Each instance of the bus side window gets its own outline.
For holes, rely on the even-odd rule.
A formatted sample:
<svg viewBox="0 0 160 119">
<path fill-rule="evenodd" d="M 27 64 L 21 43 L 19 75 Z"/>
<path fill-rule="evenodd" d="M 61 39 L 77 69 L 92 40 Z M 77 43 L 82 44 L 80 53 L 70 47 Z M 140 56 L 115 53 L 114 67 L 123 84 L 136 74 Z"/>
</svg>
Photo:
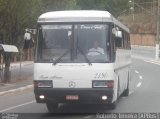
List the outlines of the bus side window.
<svg viewBox="0 0 160 119">
<path fill-rule="evenodd" d="M 122 38 L 119 38 L 115 37 L 115 47 L 118 48 L 122 48 Z"/>
<path fill-rule="evenodd" d="M 115 48 L 123 48 L 124 43 L 123 42 L 124 38 L 123 40 L 123 32 L 121 30 L 120 31 L 118 27 L 114 28 L 113 30 L 115 37 L 114 36 L 115 40 Z"/>
</svg>

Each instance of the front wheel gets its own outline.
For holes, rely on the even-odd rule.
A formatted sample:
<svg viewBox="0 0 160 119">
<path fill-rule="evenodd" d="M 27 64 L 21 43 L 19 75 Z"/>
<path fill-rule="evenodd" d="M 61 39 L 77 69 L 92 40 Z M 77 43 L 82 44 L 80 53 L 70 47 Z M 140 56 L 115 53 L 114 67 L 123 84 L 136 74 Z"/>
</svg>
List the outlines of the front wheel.
<svg viewBox="0 0 160 119">
<path fill-rule="evenodd" d="M 116 100 L 115 102 L 108 104 L 109 108 L 110 110 L 111 108 L 111 110 L 116 108 L 117 102 Z"/>
<path fill-rule="evenodd" d="M 50 113 L 54 113 L 58 108 L 58 103 L 48 102 L 46 104 L 47 108 Z"/>
<path fill-rule="evenodd" d="M 108 105 L 110 110 L 111 108 L 111 110 L 116 108 L 117 102 L 117 100 L 118 100 L 120 95 L 119 90 L 120 85 L 119 80 L 119 76 L 118 78 L 117 91 L 117 98 L 115 101 L 109 104 Z"/>
</svg>

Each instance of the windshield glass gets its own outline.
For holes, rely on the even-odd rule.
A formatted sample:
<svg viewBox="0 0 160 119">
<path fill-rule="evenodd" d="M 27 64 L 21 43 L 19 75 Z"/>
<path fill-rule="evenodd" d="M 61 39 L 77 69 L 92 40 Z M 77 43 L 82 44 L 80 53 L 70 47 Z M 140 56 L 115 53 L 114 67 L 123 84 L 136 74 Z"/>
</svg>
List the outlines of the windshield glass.
<svg viewBox="0 0 160 119">
<path fill-rule="evenodd" d="M 110 57 L 108 47 L 110 46 L 109 41 L 109 36 L 108 34 L 109 30 L 109 26 L 106 24 L 80 24 L 68 25 L 61 24 L 63 25 L 41 25 L 41 28 L 39 33 L 40 39 L 39 47 L 41 47 L 38 53 L 39 55 L 39 61 L 43 61 L 52 62 L 55 64 L 60 62 L 63 63 L 96 63 L 109 62 Z"/>
<path fill-rule="evenodd" d="M 68 60 L 70 60 L 70 52 L 67 52 L 70 47 L 70 37 L 68 35 L 69 32 L 71 32 L 72 26 L 70 25 L 42 25 L 42 41 L 40 45 L 42 45 L 41 58 L 41 60 L 48 61 L 53 61 L 53 62 L 57 60 L 59 57 L 64 55 L 63 59 Z"/>
<path fill-rule="evenodd" d="M 97 25 L 93 24 L 83 24 L 79 25 L 75 25 L 75 36 L 74 34 L 76 40 L 75 44 L 76 48 L 76 60 L 81 61 L 85 58 L 84 55 L 85 54 L 87 58 L 88 58 L 90 62 L 108 62 L 109 60 L 109 53 L 107 49 L 107 43 L 109 46 L 108 28 L 109 30 L 108 25 L 98 24 Z"/>
</svg>

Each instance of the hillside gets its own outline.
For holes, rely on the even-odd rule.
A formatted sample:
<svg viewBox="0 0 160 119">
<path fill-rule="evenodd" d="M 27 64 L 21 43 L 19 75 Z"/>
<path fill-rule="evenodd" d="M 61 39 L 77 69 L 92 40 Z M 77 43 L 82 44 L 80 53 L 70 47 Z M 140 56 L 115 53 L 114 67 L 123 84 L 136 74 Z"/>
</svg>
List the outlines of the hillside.
<svg viewBox="0 0 160 119">
<path fill-rule="evenodd" d="M 139 33 L 144 34 L 146 33 L 151 34 L 155 34 L 156 32 L 156 15 L 153 15 L 147 13 L 143 11 L 143 12 L 134 13 L 134 15 L 130 13 L 130 14 L 125 15 L 121 16 L 118 17 L 118 19 L 130 28 L 131 33 Z M 151 10 L 147 10 L 150 11 L 151 13 Z M 156 14 L 156 12 L 154 13 Z"/>
</svg>

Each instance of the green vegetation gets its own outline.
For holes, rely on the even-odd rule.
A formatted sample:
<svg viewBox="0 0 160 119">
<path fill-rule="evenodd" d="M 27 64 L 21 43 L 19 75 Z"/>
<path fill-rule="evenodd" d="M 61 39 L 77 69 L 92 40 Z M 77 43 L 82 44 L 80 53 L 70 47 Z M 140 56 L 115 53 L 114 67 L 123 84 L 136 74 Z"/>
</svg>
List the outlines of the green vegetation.
<svg viewBox="0 0 160 119">
<path fill-rule="evenodd" d="M 23 44 L 23 36 L 25 28 L 36 28 L 36 22 L 39 15 L 45 12 L 59 10 L 64 10 L 83 9 L 89 9 L 102 10 L 106 10 L 110 12 L 116 16 L 126 8 L 128 3 L 128 0 L 0 0 L 0 43 L 11 44 L 15 45 L 19 48 L 22 48 Z"/>
</svg>

